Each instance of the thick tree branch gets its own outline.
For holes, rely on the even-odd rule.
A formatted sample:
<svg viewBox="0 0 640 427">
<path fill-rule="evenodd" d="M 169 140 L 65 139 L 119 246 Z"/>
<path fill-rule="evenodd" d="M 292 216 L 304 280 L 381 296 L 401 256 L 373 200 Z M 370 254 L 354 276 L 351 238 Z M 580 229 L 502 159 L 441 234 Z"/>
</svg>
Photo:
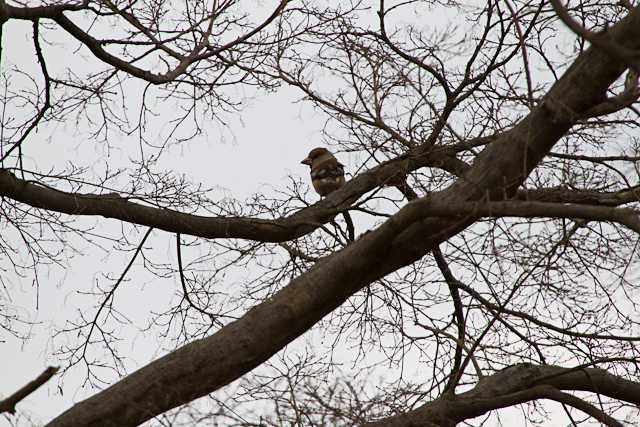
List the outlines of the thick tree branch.
<svg viewBox="0 0 640 427">
<path fill-rule="evenodd" d="M 348 183 L 342 190 L 334 192 L 328 197 L 287 217 L 274 220 L 244 217 L 207 217 L 182 213 L 169 209 L 156 208 L 129 201 L 115 194 L 102 195 L 64 192 L 29 181 L 20 179 L 9 171 L 0 169 L 0 195 L 35 207 L 72 215 L 98 215 L 167 231 L 207 238 L 240 238 L 266 242 L 279 242 L 291 240 L 311 232 L 351 205 L 360 195 L 393 178 L 394 171 L 405 169 L 410 162 L 413 169 L 422 164 L 434 164 L 435 154 L 426 159 L 412 162 L 402 159 L 391 161 L 358 176 Z M 475 215 L 483 216 L 560 217 L 619 222 L 637 231 L 638 224 L 635 211 L 628 209 L 612 209 L 605 206 L 615 206 L 640 200 L 640 190 L 634 188 L 613 192 L 580 191 L 563 188 L 537 190 L 519 190 L 516 195 L 518 199 L 527 202 L 451 203 L 431 198 L 420 202 L 421 208 L 433 216 Z"/>
<path fill-rule="evenodd" d="M 79 11 L 87 8 L 89 2 L 88 0 L 84 0 L 76 3 L 71 2 L 32 7 L 15 6 L 9 5 L 4 1 L 0 2 L 0 19 L 9 20 L 7 19 L 30 20 L 36 20 L 40 18 L 46 18 L 53 19 L 66 11 Z"/>
<path fill-rule="evenodd" d="M 605 192 L 590 190 L 577 190 L 564 187 L 560 187 L 532 190 L 518 190 L 515 198 L 519 200 L 528 201 L 582 204 L 602 206 L 617 206 L 640 201 L 640 185 L 631 187 L 616 191 Z"/>
<path fill-rule="evenodd" d="M 275 220 L 239 217 L 208 217 L 187 214 L 171 210 L 142 205 L 115 194 L 106 195 L 70 193 L 18 178 L 8 170 L 0 169 L 0 195 L 39 208 L 71 215 L 98 215 L 171 232 L 207 238 L 239 238 L 265 242 L 279 242 L 291 240 L 309 233 L 328 222 L 340 212 L 344 211 L 362 195 L 369 191 L 390 181 L 393 177 L 421 167 L 430 166 L 439 167 L 452 160 L 447 148 L 433 150 L 426 154 L 420 154 L 418 150 L 390 161 L 357 176 L 340 189 L 312 206 L 301 210 L 287 217 Z"/>
<path fill-rule="evenodd" d="M 616 208 L 604 206 L 561 203 L 506 201 L 502 202 L 472 202 L 444 203 L 436 199 L 422 198 L 415 202 L 415 208 L 423 211 L 426 216 L 434 216 L 449 217 L 464 215 L 475 217 L 525 217 L 529 218 L 540 217 L 571 218 L 577 218 L 589 220 L 617 222 L 640 234 L 640 212 L 629 208 Z"/>
</svg>

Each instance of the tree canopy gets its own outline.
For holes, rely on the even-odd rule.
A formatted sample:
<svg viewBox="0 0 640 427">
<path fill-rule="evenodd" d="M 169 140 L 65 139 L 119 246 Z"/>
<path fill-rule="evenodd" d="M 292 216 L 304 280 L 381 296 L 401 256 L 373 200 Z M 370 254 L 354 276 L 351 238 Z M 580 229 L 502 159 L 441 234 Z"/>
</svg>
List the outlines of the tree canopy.
<svg viewBox="0 0 640 427">
<path fill-rule="evenodd" d="M 212 425 L 247 426 L 319 425 L 413 426 L 498 425 L 506 408 L 517 408 L 508 415 L 531 423 L 637 425 L 640 401 L 638 285 L 640 120 L 640 5 L 635 1 L 426 0 L 321 2 L 285 0 L 279 2 L 98 0 L 29 2 L 0 0 L 1 57 L 0 214 L 0 342 L 32 340 L 38 318 L 41 292 L 79 295 L 53 322 L 46 360 L 55 364 L 21 390 L 1 390 L 0 413 L 14 424 L 29 422 L 20 415 L 20 402 L 46 382 L 71 395 L 81 385 L 93 393 L 50 420 L 50 426 Z M 272 112 L 279 140 L 237 141 L 255 151 L 253 158 L 230 166 L 238 176 L 255 184 L 247 198 L 220 188 L 221 143 L 212 135 L 231 133 L 254 102 L 291 93 L 317 120 L 302 123 L 346 165 L 347 184 L 320 200 L 313 192 L 306 168 L 283 165 L 283 157 L 302 159 L 313 146 L 290 139 L 294 118 Z M 209 167 L 207 182 L 190 175 L 186 156 L 194 151 Z M 95 275 L 78 283 L 71 267 L 80 263 Z M 356 237 L 350 240 L 342 215 L 346 211 L 354 218 Z M 30 287 L 31 306 L 17 306 L 15 296 Z M 267 171 L 287 185 L 261 187 Z M 157 342 L 156 350 L 143 349 L 138 340 Z"/>
</svg>

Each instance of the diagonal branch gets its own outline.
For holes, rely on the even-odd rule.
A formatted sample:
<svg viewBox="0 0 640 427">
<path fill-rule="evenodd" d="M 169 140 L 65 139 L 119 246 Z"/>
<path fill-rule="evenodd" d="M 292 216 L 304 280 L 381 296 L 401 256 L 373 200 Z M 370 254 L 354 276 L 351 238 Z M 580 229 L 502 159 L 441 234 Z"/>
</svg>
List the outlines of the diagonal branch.
<svg viewBox="0 0 640 427">
<path fill-rule="evenodd" d="M 562 392 L 552 387 L 545 387 L 545 389 L 543 397 L 571 406 L 582 411 L 609 427 L 624 427 L 624 425 L 595 406 L 582 399 L 567 393 Z"/>
<path fill-rule="evenodd" d="M 55 375 L 59 368 L 57 367 L 47 367 L 37 378 L 30 382 L 8 397 L 0 401 L 0 413 L 7 412 L 12 414 L 15 413 L 15 405 L 24 399 L 30 394 L 46 383 L 49 379 Z"/>
<path fill-rule="evenodd" d="M 409 412 L 389 417 L 366 425 L 366 427 L 396 427 L 410 425 L 453 425 L 485 414 L 490 411 L 507 407 L 539 399 L 551 399 L 577 408 L 608 425 L 619 427 L 620 423 L 589 403 L 560 390 L 583 391 L 596 393 L 636 405 L 640 404 L 640 384 L 609 373 L 603 369 L 591 368 L 574 369 L 551 365 L 518 364 L 499 371 L 492 375 L 485 377 L 473 388 L 452 398 L 442 397 Z"/>
</svg>

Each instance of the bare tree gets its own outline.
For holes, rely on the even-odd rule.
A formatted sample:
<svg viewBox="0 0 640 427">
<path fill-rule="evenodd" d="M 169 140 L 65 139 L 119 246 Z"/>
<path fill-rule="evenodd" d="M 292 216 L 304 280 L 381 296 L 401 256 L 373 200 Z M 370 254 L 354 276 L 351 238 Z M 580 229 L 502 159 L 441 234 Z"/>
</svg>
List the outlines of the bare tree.
<svg viewBox="0 0 640 427">
<path fill-rule="evenodd" d="M 523 419 L 575 425 L 596 421 L 609 426 L 637 425 L 640 405 L 638 287 L 640 116 L 639 108 L 640 7 L 636 2 L 492 0 L 488 1 L 321 2 L 283 1 L 258 7 L 232 0 L 184 3 L 88 0 L 79 2 L 0 2 L 3 47 L 30 25 L 35 71 L 2 65 L 3 100 L 0 183 L 0 244 L 5 294 L 16 279 L 39 282 L 44 269 L 63 266 L 87 244 L 130 254 L 126 267 L 97 281 L 90 295 L 94 303 L 80 308 L 54 336 L 62 377 L 82 370 L 85 384 L 103 389 L 51 420 L 51 426 L 128 426 L 154 419 L 159 425 L 192 425 L 200 422 L 252 426 L 312 425 L 453 426 L 462 423 L 497 425 L 504 407 L 520 408 Z M 241 114 L 246 93 L 260 94 L 292 87 L 325 118 L 325 143 L 350 160 L 351 180 L 316 204 L 304 177 L 291 177 L 289 186 L 242 201 L 222 196 L 159 166 L 172 147 L 189 147 L 211 121 L 225 127 L 225 115 Z M 143 328 L 127 317 L 117 298 L 125 282 L 139 280 L 129 271 L 140 261 L 148 274 L 175 287 L 176 299 L 150 314 L 147 328 L 168 344 L 162 357 L 131 373 L 120 342 L 122 328 Z M 55 145 L 72 144 L 56 134 L 62 124 L 83 129 L 81 137 L 107 151 L 121 149 L 117 135 L 135 135 L 137 155 L 124 167 L 88 167 L 77 159 L 64 168 L 39 170 L 28 147 L 39 129 L 49 129 Z M 1 294 L 0 329 L 8 339 L 26 338 L 24 321 Z M 350 211 L 359 237 L 349 242 L 338 214 Z M 68 61 L 51 66 L 61 47 L 89 59 Z M 117 236 L 101 227 L 102 216 L 121 223 Z M 176 263 L 158 249 L 163 239 L 171 239 Z M 304 334 L 308 341 L 289 352 L 283 349 Z M 158 102 L 171 102 L 171 118 L 159 112 Z M 547 400 L 562 404 L 563 413 L 550 412 Z M 23 394 L 4 405 L 12 411 Z"/>
</svg>

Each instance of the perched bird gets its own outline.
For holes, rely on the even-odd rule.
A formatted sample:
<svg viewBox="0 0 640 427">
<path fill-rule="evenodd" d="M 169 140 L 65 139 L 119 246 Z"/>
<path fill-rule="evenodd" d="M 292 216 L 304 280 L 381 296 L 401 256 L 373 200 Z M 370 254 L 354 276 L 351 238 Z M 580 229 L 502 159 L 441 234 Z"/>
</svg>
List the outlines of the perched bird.
<svg viewBox="0 0 640 427">
<path fill-rule="evenodd" d="M 312 184 L 317 193 L 322 197 L 326 196 L 343 186 L 345 184 L 344 167 L 334 156 L 330 151 L 322 147 L 312 149 L 308 156 L 301 163 L 309 166 Z M 343 214 L 347 227 L 348 234 L 346 236 L 349 241 L 353 241 L 355 235 L 353 222 L 348 211 L 344 210 Z"/>
<path fill-rule="evenodd" d="M 322 198 L 341 187 L 345 183 L 344 170 L 344 166 L 336 159 L 332 153 L 325 148 L 320 147 L 312 149 L 308 156 L 300 163 L 310 166 L 310 173 L 313 187 Z"/>
</svg>

